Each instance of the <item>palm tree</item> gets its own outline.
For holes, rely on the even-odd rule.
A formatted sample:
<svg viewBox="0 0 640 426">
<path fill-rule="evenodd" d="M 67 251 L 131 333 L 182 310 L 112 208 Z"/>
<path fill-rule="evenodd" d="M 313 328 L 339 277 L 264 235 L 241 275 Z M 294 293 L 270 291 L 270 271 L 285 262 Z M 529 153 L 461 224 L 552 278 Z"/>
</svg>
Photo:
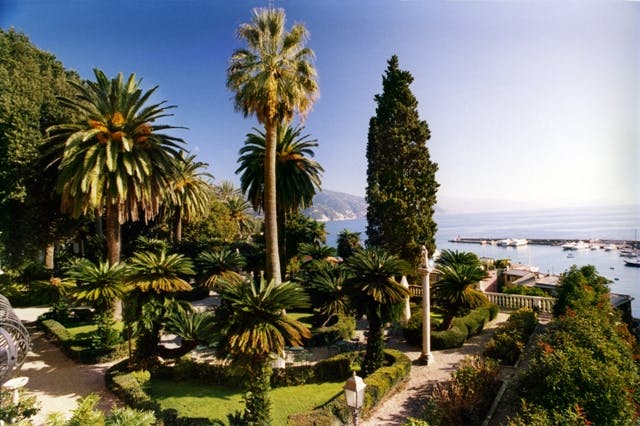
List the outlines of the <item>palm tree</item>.
<svg viewBox="0 0 640 426">
<path fill-rule="evenodd" d="M 465 309 L 472 309 L 489 303 L 485 295 L 474 286 L 487 276 L 479 260 L 475 254 L 448 250 L 444 250 L 436 263 L 436 271 L 439 276 L 439 280 L 433 286 L 435 298 L 446 312 L 441 327 L 444 331 L 449 328 L 455 316 Z"/>
<path fill-rule="evenodd" d="M 157 214 L 175 173 L 176 160 L 179 156 L 181 139 L 161 133 L 175 126 L 154 124 L 158 119 L 171 115 L 167 111 L 173 106 L 165 106 L 164 102 L 146 105 L 158 86 L 144 92 L 140 87 L 140 82 L 132 73 L 125 83 L 121 73 L 110 81 L 101 70 L 94 69 L 96 80 L 83 83 L 71 82 L 77 93 L 74 99 L 62 98 L 61 103 L 76 112 L 79 119 L 74 122 L 53 126 L 48 129 L 50 152 L 60 154 L 50 165 L 59 167 L 57 189 L 61 194 L 61 210 L 75 217 L 95 212 L 101 215 L 104 209 L 106 217 L 106 234 L 109 264 L 113 265 L 119 262 L 121 242 L 120 227 L 127 220 L 135 221 L 141 218 L 149 220 Z"/>
<path fill-rule="evenodd" d="M 336 256 L 336 249 L 332 247 L 316 243 L 300 243 L 298 252 L 300 256 L 307 256 L 311 259 L 308 260 L 324 260 L 330 257 Z"/>
<path fill-rule="evenodd" d="M 215 288 L 219 281 L 225 281 L 229 283 L 240 283 L 243 279 L 239 273 L 246 264 L 244 257 L 235 251 L 231 251 L 226 248 L 222 248 L 218 250 L 208 250 L 201 253 L 196 260 L 196 262 L 204 277 L 204 287 Z"/>
<path fill-rule="evenodd" d="M 144 363 L 153 359 L 156 354 L 160 337 L 161 323 L 167 312 L 171 311 L 170 306 L 165 303 L 171 294 L 181 291 L 188 291 L 192 289 L 190 285 L 183 277 L 195 274 L 191 260 L 181 254 L 173 254 L 167 255 L 164 250 L 158 253 L 148 252 L 137 252 L 129 259 L 128 274 L 127 280 L 134 288 L 128 301 L 129 305 L 126 310 L 127 333 L 130 338 L 134 327 L 139 331 L 138 342 L 136 346 L 136 357 L 138 361 Z"/>
<path fill-rule="evenodd" d="M 200 343 L 206 343 L 211 337 L 214 331 L 214 319 L 213 314 L 206 312 L 197 312 L 188 305 L 187 309 L 181 308 L 173 309 L 170 314 L 166 316 L 165 328 L 166 332 L 179 336 L 182 340 L 180 347 L 174 348 L 170 348 L 160 345 L 158 349 L 158 355 L 165 359 L 174 359 L 179 358 L 185 355 L 195 348 Z"/>
<path fill-rule="evenodd" d="M 355 309 L 359 315 L 366 314 L 369 325 L 366 352 L 362 367 L 363 375 L 368 375 L 384 365 L 384 348 L 383 331 L 384 323 L 398 318 L 401 312 L 402 305 L 409 292 L 393 277 L 402 275 L 410 269 L 410 265 L 406 262 L 379 249 L 358 250 L 345 264 L 354 276 L 349 281 L 348 291 Z"/>
<path fill-rule="evenodd" d="M 124 283 L 126 275 L 125 264 L 120 264 L 110 265 L 106 262 L 101 261 L 96 264 L 86 259 L 82 259 L 70 267 L 66 274 L 68 279 L 74 281 L 77 285 L 71 292 L 71 296 L 76 300 L 80 302 L 86 302 L 93 306 L 100 314 L 110 313 L 116 300 L 120 300 L 131 289 Z"/>
<path fill-rule="evenodd" d="M 343 229 L 338 235 L 337 242 L 337 254 L 344 259 L 348 259 L 357 249 L 361 248 L 360 238 L 361 232 L 352 232 L 347 229 Z"/>
<path fill-rule="evenodd" d="M 172 211 L 174 216 L 174 232 L 175 240 L 179 242 L 182 240 L 182 225 L 183 221 L 191 221 L 208 213 L 209 201 L 212 190 L 211 185 L 204 179 L 207 178 L 213 179 L 213 176 L 207 172 L 200 170 L 209 166 L 207 163 L 195 161 L 195 155 L 185 155 L 181 152 L 177 162 L 177 174 L 172 182 L 172 201 L 170 211 Z"/>
<path fill-rule="evenodd" d="M 276 182 L 277 222 L 280 256 L 283 260 L 281 267 L 285 265 L 288 259 L 286 223 L 289 215 L 312 205 L 313 197 L 320 188 L 320 173 L 324 170 L 318 163 L 310 158 L 314 155 L 313 148 L 317 146 L 317 141 L 308 139 L 310 135 L 301 135 L 303 127 L 278 126 L 277 130 L 276 163 Z M 265 134 L 254 128 L 254 133 L 247 134 L 244 147 L 240 150 L 239 167 L 235 173 L 241 173 L 241 188 L 257 212 L 263 209 L 265 193 L 264 177 L 265 165 L 265 151 L 266 141 Z"/>
<path fill-rule="evenodd" d="M 238 37 L 246 42 L 246 48 L 236 50 L 231 57 L 226 86 L 235 93 L 235 109 L 242 112 L 244 116 L 254 115 L 265 128 L 264 194 L 265 232 L 267 258 L 267 276 L 274 279 L 276 283 L 281 282 L 280 264 L 278 244 L 276 186 L 276 134 L 278 125 L 291 122 L 296 113 L 303 117 L 308 113 L 318 94 L 316 71 L 312 64 L 313 51 L 304 45 L 309 33 L 303 25 L 295 23 L 287 33 L 285 26 L 285 13 L 283 9 L 257 8 L 253 10 L 252 23 L 242 23 L 238 29 Z"/>
<path fill-rule="evenodd" d="M 250 204 L 240 195 L 238 194 L 225 199 L 224 204 L 228 210 L 231 221 L 236 224 L 238 231 L 238 237 L 241 239 L 246 239 L 253 233 L 256 227 L 256 223 L 253 217 L 249 213 Z"/>
<path fill-rule="evenodd" d="M 324 320 L 321 326 L 325 326 L 334 316 L 347 314 L 350 310 L 349 302 L 345 289 L 346 282 L 349 277 L 349 272 L 341 265 L 332 265 L 326 262 L 317 262 L 317 266 L 310 274 L 310 278 L 308 286 L 308 291 L 312 301 L 312 305 L 317 309 Z"/>
<path fill-rule="evenodd" d="M 301 346 L 304 338 L 310 338 L 310 332 L 305 325 L 284 313 L 285 308 L 306 308 L 309 302 L 308 296 L 300 286 L 290 282 L 276 283 L 274 279 L 268 282 L 262 279 L 258 282 L 246 282 L 239 284 L 222 283 L 219 288 L 221 299 L 221 305 L 216 314 L 218 329 L 219 350 L 221 355 L 230 357 L 233 363 L 240 368 L 244 375 L 249 397 L 245 401 L 246 406 L 244 416 L 245 424 L 256 425 L 270 424 L 270 403 L 268 397 L 270 374 L 269 361 L 273 354 L 282 354 L 286 346 Z"/>
<path fill-rule="evenodd" d="M 241 191 L 237 188 L 235 186 L 231 181 L 225 180 L 219 184 L 214 186 L 214 193 L 218 199 L 224 202 L 229 199 L 241 195 Z"/>
</svg>

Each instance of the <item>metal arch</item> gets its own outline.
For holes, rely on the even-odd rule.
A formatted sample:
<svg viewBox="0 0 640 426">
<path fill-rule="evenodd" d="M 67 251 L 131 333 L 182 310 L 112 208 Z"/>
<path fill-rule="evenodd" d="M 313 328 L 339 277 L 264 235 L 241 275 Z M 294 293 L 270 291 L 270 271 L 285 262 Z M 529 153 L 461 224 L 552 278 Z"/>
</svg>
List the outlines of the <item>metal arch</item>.
<svg viewBox="0 0 640 426">
<path fill-rule="evenodd" d="M 30 341 L 28 332 L 13 310 L 9 302 L 4 296 L 0 294 L 0 385 L 7 381 L 16 372 L 21 368 L 29 351 Z"/>
</svg>

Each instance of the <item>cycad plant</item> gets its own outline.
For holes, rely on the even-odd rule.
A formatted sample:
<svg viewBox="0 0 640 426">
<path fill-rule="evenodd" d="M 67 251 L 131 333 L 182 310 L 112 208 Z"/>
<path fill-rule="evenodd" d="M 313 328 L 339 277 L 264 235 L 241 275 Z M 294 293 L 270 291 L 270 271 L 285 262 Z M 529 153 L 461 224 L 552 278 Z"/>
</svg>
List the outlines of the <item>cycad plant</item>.
<svg viewBox="0 0 640 426">
<path fill-rule="evenodd" d="M 76 286 L 72 289 L 70 294 L 72 298 L 81 303 L 88 303 L 95 308 L 98 314 L 107 314 L 112 312 L 114 303 L 124 297 L 131 288 L 125 283 L 126 273 L 126 269 L 124 264 L 116 264 L 111 266 L 108 262 L 101 261 L 94 263 L 86 259 L 81 259 L 67 270 L 66 275 L 67 279 L 75 282 Z"/>
<path fill-rule="evenodd" d="M 348 282 L 348 292 L 352 302 L 359 316 L 366 314 L 368 322 L 368 332 L 366 352 L 362 367 L 362 371 L 365 377 L 384 365 L 384 341 L 383 332 L 385 323 L 397 319 L 401 312 L 402 304 L 409 293 L 394 277 L 404 275 L 410 268 L 410 264 L 379 249 L 357 250 L 346 262 L 347 267 L 353 275 Z"/>
<path fill-rule="evenodd" d="M 271 369 L 270 362 L 273 355 L 283 353 L 286 346 L 301 346 L 304 338 L 310 338 L 310 332 L 305 325 L 285 313 L 284 309 L 306 308 L 310 299 L 299 285 L 289 282 L 277 283 L 272 279 L 269 283 L 262 279 L 258 282 L 244 282 L 240 284 L 222 283 L 219 288 L 222 303 L 216 314 L 218 348 L 221 356 L 229 357 L 245 378 L 244 382 L 248 391 L 245 401 L 244 421 L 250 425 L 263 425 L 270 424 L 270 404 L 268 396 Z"/>
<path fill-rule="evenodd" d="M 225 281 L 231 283 L 238 283 L 244 280 L 240 272 L 246 264 L 244 257 L 237 252 L 225 248 L 221 248 L 216 250 L 208 250 L 201 253 L 196 260 L 196 262 L 203 277 L 203 286 L 210 288 L 215 288 L 219 281 Z"/>
</svg>

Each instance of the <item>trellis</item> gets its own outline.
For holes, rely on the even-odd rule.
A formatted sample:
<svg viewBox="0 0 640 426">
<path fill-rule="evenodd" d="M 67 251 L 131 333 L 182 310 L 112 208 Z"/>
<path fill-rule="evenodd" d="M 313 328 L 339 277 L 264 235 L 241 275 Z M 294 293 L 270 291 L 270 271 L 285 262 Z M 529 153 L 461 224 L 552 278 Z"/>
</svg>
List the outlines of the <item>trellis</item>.
<svg viewBox="0 0 640 426">
<path fill-rule="evenodd" d="M 13 310 L 9 302 L 4 296 L 0 294 L 0 385 L 6 382 L 16 372 L 20 369 L 24 362 L 29 350 L 30 342 L 28 332 Z"/>
</svg>

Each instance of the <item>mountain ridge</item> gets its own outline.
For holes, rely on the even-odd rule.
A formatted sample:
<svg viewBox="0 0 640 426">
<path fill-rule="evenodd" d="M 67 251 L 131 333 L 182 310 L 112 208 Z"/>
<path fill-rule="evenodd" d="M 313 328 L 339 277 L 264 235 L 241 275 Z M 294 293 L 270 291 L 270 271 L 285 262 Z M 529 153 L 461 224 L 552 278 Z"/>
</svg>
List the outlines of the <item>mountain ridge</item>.
<svg viewBox="0 0 640 426">
<path fill-rule="evenodd" d="M 309 208 L 304 210 L 303 214 L 316 220 L 321 221 L 330 221 L 349 220 L 366 218 L 367 204 L 364 197 L 335 191 L 323 190 L 314 196 L 313 205 Z"/>
</svg>

